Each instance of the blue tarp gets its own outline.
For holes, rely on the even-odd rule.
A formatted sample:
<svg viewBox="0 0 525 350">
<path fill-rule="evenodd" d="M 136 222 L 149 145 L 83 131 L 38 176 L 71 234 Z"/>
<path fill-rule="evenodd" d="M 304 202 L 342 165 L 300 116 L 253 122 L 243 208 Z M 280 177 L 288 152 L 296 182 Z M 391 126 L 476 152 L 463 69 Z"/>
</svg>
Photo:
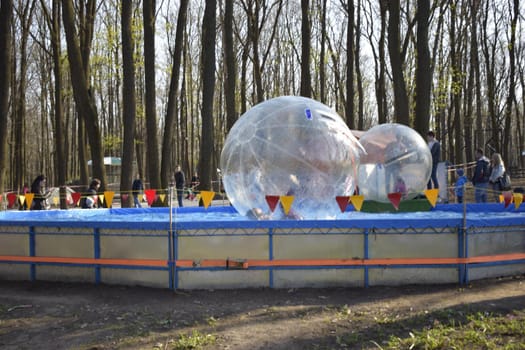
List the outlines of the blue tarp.
<svg viewBox="0 0 525 350">
<path fill-rule="evenodd" d="M 441 227 L 463 227 L 465 222 L 466 227 L 525 226 L 525 205 L 515 208 L 513 204 L 505 208 L 503 204 L 492 203 L 488 204 L 467 204 L 466 209 L 466 221 L 463 220 L 464 207 L 460 204 L 446 204 L 438 205 L 430 211 L 424 212 L 389 213 L 363 213 L 353 211 L 351 207 L 344 213 L 338 213 L 334 220 L 270 220 L 256 221 L 240 215 L 230 206 L 213 206 L 206 209 L 201 207 L 173 208 L 170 225 L 170 208 L 125 208 L 84 210 L 80 209 L 39 211 L 7 211 L 0 213 L 0 225 L 9 226 L 48 226 L 141 229 L 164 229 L 169 230 L 170 226 L 177 229 L 245 228 L 259 227 L 264 228 L 370 228 L 385 229 Z"/>
</svg>

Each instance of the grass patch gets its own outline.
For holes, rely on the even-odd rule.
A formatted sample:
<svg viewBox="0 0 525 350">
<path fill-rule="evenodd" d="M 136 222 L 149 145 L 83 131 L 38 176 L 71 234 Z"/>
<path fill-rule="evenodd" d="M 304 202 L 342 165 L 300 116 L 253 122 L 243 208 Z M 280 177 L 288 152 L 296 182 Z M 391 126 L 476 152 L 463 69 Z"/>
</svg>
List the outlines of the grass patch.
<svg viewBox="0 0 525 350">
<path fill-rule="evenodd" d="M 448 315 L 457 317 L 446 319 L 435 318 L 432 325 L 429 329 L 411 330 L 404 339 L 396 335 L 389 338 L 387 349 L 423 349 L 427 350 L 436 349 L 504 349 L 508 350 L 525 349 L 525 312 L 519 311 L 504 316 L 482 313 Z"/>
<path fill-rule="evenodd" d="M 180 335 L 179 338 L 172 343 L 169 348 L 176 350 L 180 350 L 199 349 L 205 346 L 212 345 L 216 343 L 216 337 L 211 334 L 203 334 L 197 330 L 193 330 L 191 334 L 187 335 L 183 334 Z"/>
</svg>

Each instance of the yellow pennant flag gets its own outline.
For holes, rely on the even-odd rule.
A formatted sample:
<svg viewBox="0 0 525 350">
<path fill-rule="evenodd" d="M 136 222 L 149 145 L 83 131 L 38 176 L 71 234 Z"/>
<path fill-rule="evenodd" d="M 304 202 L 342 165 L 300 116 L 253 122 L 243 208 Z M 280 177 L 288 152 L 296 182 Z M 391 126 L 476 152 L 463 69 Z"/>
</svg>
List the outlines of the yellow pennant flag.
<svg viewBox="0 0 525 350">
<path fill-rule="evenodd" d="M 424 191 L 426 197 L 432 206 L 433 208 L 436 205 L 439 193 L 439 189 L 428 189 Z"/>
<path fill-rule="evenodd" d="M 107 207 L 110 208 L 111 208 L 113 199 L 115 192 L 113 191 L 104 191 L 104 195 L 106 202 Z"/>
<path fill-rule="evenodd" d="M 34 198 L 34 193 L 26 193 L 25 196 L 25 201 L 27 204 L 27 208 L 31 208 L 31 205 Z"/>
<path fill-rule="evenodd" d="M 283 208 L 285 215 L 289 215 L 288 214 L 291 208 L 291 206 L 294 200 L 294 196 L 280 196 L 280 200 L 283 207 Z"/>
<path fill-rule="evenodd" d="M 103 205 L 104 201 L 104 199 L 105 199 L 103 194 L 99 195 L 98 196 L 98 201 L 100 201 L 100 205 Z"/>
<path fill-rule="evenodd" d="M 53 197 L 53 204 L 56 206 L 58 206 L 59 202 L 59 198 L 60 197 L 57 196 Z"/>
<path fill-rule="evenodd" d="M 213 191 L 201 191 L 200 193 L 205 209 L 207 209 L 211 203 L 215 195 L 215 192 Z"/>
<path fill-rule="evenodd" d="M 138 197 L 137 195 L 139 202 L 142 202 L 144 197 L 144 195 L 142 194 L 138 194 Z"/>
<path fill-rule="evenodd" d="M 24 195 L 20 195 L 19 198 L 20 203 L 23 207 L 24 205 L 24 204 L 26 197 Z"/>
<path fill-rule="evenodd" d="M 515 208 L 518 209 L 522 203 L 523 201 L 523 194 L 521 193 L 515 193 L 513 194 L 514 200 Z"/>
<path fill-rule="evenodd" d="M 364 201 L 364 195 L 352 195 L 354 196 L 350 196 L 350 200 L 356 211 L 361 211 L 362 206 Z"/>
<path fill-rule="evenodd" d="M 159 197 L 160 201 L 163 202 L 164 202 L 166 195 L 164 194 L 160 194 Z"/>
<path fill-rule="evenodd" d="M 504 197 L 501 193 L 499 196 L 499 203 L 503 203 L 504 201 Z"/>
</svg>

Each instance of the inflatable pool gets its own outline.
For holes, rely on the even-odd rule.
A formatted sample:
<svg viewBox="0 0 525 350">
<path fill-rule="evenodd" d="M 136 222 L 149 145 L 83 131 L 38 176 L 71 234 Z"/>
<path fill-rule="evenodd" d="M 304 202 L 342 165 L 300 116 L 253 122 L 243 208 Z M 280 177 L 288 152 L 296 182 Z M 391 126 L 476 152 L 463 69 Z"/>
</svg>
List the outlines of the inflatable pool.
<svg viewBox="0 0 525 350">
<path fill-rule="evenodd" d="M 269 287 L 274 288 L 353 286 L 456 283 L 464 284 L 477 279 L 525 273 L 525 208 L 499 204 L 469 204 L 464 207 L 460 205 L 438 205 L 430 211 L 403 213 L 369 213 L 355 212 L 350 208 L 333 219 L 321 220 L 279 220 L 257 221 L 238 214 L 233 207 L 185 208 L 176 209 L 162 208 L 136 209 L 57 210 L 36 212 L 8 211 L 0 213 L 0 279 L 81 282 L 147 286 L 176 289 L 237 288 Z"/>
</svg>

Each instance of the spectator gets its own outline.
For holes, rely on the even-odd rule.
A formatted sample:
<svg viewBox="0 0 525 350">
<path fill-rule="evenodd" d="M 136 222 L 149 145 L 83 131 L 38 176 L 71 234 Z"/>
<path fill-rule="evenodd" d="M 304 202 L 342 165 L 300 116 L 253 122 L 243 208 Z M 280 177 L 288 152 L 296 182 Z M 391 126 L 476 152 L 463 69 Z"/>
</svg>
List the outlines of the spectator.
<svg viewBox="0 0 525 350">
<path fill-rule="evenodd" d="M 138 196 L 143 193 L 144 189 L 144 187 L 140 174 L 137 174 L 135 179 L 132 184 L 132 190 L 134 201 L 134 205 L 137 209 L 142 207 L 139 199 Z"/>
<path fill-rule="evenodd" d="M 47 200 L 51 194 L 45 190 L 46 184 L 46 178 L 43 174 L 36 177 L 31 186 L 31 191 L 34 195 L 33 202 L 32 200 L 31 210 L 46 210 L 48 207 Z"/>
<path fill-rule="evenodd" d="M 468 181 L 467 177 L 464 174 L 464 170 L 460 168 L 456 169 L 456 173 L 458 177 L 455 184 L 455 194 L 457 203 L 463 203 L 464 193 L 465 186 Z"/>
<path fill-rule="evenodd" d="M 177 192 L 177 196 L 179 207 L 183 207 L 183 197 L 185 180 L 185 176 L 182 170 L 180 165 L 176 165 L 175 180 L 175 185 Z"/>
<path fill-rule="evenodd" d="M 440 160 L 440 145 L 439 141 L 435 139 L 435 135 L 433 131 L 429 131 L 427 134 L 427 139 L 432 158 L 432 168 L 431 177 L 426 188 L 430 189 L 435 188 L 439 188 L 437 177 L 437 167 Z"/>
<path fill-rule="evenodd" d="M 476 151 L 476 164 L 473 176 L 471 181 L 475 188 L 475 199 L 476 203 L 487 203 L 487 191 L 490 174 L 489 162 L 488 158 L 484 156 L 484 152 L 480 147 Z"/>
<path fill-rule="evenodd" d="M 97 194 L 100 187 L 101 181 L 95 178 L 91 182 L 89 187 L 86 191 L 86 195 L 81 201 L 81 207 L 85 209 L 91 209 L 96 207 L 98 200 L 98 196 Z"/>
<path fill-rule="evenodd" d="M 489 180 L 489 184 L 491 184 L 494 195 L 496 202 L 499 202 L 499 195 L 501 190 L 501 179 L 505 173 L 505 167 L 502 159 L 500 153 L 494 153 L 491 158 L 491 168 Z"/>
</svg>

